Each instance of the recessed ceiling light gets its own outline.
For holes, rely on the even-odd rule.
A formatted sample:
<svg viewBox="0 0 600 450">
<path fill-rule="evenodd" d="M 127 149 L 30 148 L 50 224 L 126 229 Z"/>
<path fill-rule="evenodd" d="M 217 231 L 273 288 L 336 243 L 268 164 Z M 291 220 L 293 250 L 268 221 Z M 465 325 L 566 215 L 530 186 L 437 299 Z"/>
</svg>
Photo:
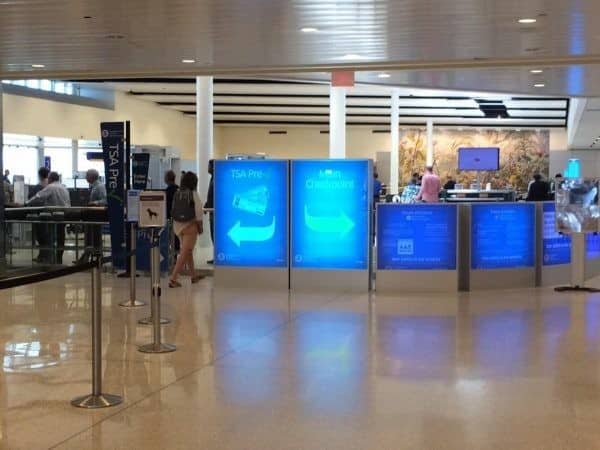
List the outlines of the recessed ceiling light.
<svg viewBox="0 0 600 450">
<path fill-rule="evenodd" d="M 339 59 L 346 60 L 356 60 L 361 59 L 361 56 L 357 54 L 347 54 L 343 56 Z"/>
<path fill-rule="evenodd" d="M 32 64 L 31 67 L 34 68 L 45 68 L 45 65 L 43 64 Z"/>
<path fill-rule="evenodd" d="M 319 31 L 317 28 L 313 27 L 304 27 L 300 29 L 301 32 L 306 33 L 315 33 Z"/>
<path fill-rule="evenodd" d="M 182 61 L 180 62 L 187 64 L 192 64 L 196 62 L 194 59 L 182 59 Z"/>
<path fill-rule="evenodd" d="M 539 74 L 543 73 L 543 70 L 541 69 L 534 69 L 530 70 L 530 73 L 535 74 Z"/>
<path fill-rule="evenodd" d="M 546 86 L 545 85 L 544 83 L 538 83 L 534 84 L 534 87 L 538 88 L 542 88 Z"/>
<path fill-rule="evenodd" d="M 378 78 L 382 78 L 382 79 L 386 78 L 390 78 L 392 76 L 388 73 L 380 73 L 379 75 L 378 73 Z"/>
<path fill-rule="evenodd" d="M 532 24 L 537 22 L 537 19 L 531 18 L 522 18 L 517 21 L 521 24 Z"/>
</svg>

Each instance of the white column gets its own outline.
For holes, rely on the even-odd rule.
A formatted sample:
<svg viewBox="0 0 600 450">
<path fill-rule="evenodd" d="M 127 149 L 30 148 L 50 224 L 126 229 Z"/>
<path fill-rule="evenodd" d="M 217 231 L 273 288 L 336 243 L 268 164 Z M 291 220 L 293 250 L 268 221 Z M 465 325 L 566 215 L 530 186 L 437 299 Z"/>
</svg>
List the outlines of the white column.
<svg viewBox="0 0 600 450">
<path fill-rule="evenodd" d="M 330 91 L 330 106 L 329 129 L 329 157 L 332 159 L 344 159 L 346 156 L 346 89 L 343 87 L 335 87 L 331 86 Z"/>
<path fill-rule="evenodd" d="M 433 165 L 434 158 L 433 143 L 433 120 L 428 118 L 427 125 L 427 146 L 426 161 L 426 165 L 429 166 Z"/>
<path fill-rule="evenodd" d="M 400 89 L 392 89 L 391 100 L 391 118 L 390 122 L 391 136 L 390 174 L 390 179 L 389 194 L 393 195 L 398 194 L 399 176 L 399 146 L 400 142 L 399 123 L 399 108 L 400 100 L 399 102 Z"/>
<path fill-rule="evenodd" d="M 196 77 L 196 170 L 198 177 L 198 190 L 201 198 L 205 199 L 208 187 L 209 177 L 207 172 L 208 166 L 208 161 L 213 158 L 213 77 Z"/>
</svg>

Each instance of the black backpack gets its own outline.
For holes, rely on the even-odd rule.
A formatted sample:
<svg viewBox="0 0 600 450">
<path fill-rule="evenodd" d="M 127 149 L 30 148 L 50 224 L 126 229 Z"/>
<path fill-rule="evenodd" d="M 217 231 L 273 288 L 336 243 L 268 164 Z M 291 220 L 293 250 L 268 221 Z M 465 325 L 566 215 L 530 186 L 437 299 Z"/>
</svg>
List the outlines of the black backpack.
<svg viewBox="0 0 600 450">
<path fill-rule="evenodd" d="M 187 189 L 181 189 L 174 194 L 171 214 L 174 221 L 181 222 L 188 222 L 196 219 L 195 204 L 193 194 L 193 192 Z"/>
</svg>

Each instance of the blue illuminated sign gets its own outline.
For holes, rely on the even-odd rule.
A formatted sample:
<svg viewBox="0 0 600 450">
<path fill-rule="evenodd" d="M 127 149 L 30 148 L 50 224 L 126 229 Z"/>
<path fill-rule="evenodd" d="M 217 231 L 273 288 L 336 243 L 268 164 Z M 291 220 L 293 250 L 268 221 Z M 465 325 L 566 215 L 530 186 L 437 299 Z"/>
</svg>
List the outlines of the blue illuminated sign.
<svg viewBox="0 0 600 450">
<path fill-rule="evenodd" d="M 586 234 L 586 259 L 591 260 L 600 258 L 600 234 Z"/>
<path fill-rule="evenodd" d="M 561 234 L 556 231 L 556 224 L 555 203 L 543 203 L 543 265 L 547 266 L 565 264 L 571 263 L 571 240 L 570 236 Z"/>
<path fill-rule="evenodd" d="M 287 267 L 287 241 L 288 221 L 287 217 L 288 189 L 287 183 L 288 167 L 287 161 L 230 160 L 230 161 L 215 161 L 214 203 L 215 207 L 215 244 L 216 266 L 256 267 Z"/>
<path fill-rule="evenodd" d="M 292 161 L 291 180 L 292 204 L 291 208 L 292 232 L 291 245 L 292 267 L 299 268 L 326 269 L 368 269 L 370 183 L 372 184 L 370 163 L 366 160 L 314 160 L 312 161 Z"/>
<path fill-rule="evenodd" d="M 471 224 L 471 268 L 475 270 L 484 269 L 500 269 L 526 267 L 534 267 L 535 263 L 535 204 L 475 204 L 471 206 L 472 217 Z"/>
<path fill-rule="evenodd" d="M 377 270 L 456 270 L 456 256 L 457 210 L 456 205 L 434 205 L 420 204 L 408 205 L 393 204 L 377 206 Z"/>
</svg>

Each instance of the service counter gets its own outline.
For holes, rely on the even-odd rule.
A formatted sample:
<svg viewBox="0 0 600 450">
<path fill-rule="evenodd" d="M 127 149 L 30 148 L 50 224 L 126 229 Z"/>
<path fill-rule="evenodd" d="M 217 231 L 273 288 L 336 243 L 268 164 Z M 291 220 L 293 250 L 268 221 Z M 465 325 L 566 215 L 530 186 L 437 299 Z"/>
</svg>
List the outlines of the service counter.
<svg viewBox="0 0 600 450">
<path fill-rule="evenodd" d="M 387 293 L 413 291 L 413 292 L 466 291 L 560 285 L 569 283 L 571 274 L 571 238 L 554 231 L 555 212 L 553 203 L 502 202 L 498 203 L 450 204 L 415 204 L 411 205 L 393 204 L 380 204 L 377 208 L 376 291 Z M 600 235 L 589 235 L 587 239 L 586 264 L 586 279 L 600 274 Z"/>
<path fill-rule="evenodd" d="M 467 203 L 490 202 L 514 202 L 516 199 L 516 195 L 515 191 L 509 190 L 486 190 L 464 189 L 459 190 L 451 190 L 445 191 L 444 198 L 445 201 L 451 203 Z"/>
</svg>

